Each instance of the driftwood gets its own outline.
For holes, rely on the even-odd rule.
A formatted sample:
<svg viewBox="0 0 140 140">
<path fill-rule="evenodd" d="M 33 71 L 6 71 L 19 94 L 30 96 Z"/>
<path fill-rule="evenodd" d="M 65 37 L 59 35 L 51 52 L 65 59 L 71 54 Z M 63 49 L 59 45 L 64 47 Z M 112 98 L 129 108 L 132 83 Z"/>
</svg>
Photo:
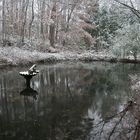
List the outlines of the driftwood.
<svg viewBox="0 0 140 140">
<path fill-rule="evenodd" d="M 36 70 L 36 64 L 35 64 L 31 67 L 30 68 L 28 71 L 30 73 L 28 74 L 37 73 Z"/>
<path fill-rule="evenodd" d="M 31 67 L 30 67 L 28 71 L 26 71 L 20 72 L 20 75 L 23 76 L 35 76 L 38 72 L 39 74 L 39 70 L 36 70 L 36 65 L 35 64 Z"/>
<path fill-rule="evenodd" d="M 30 87 L 30 80 L 31 80 L 33 76 L 37 75 L 38 72 L 39 74 L 39 70 L 34 69 L 36 68 L 36 67 L 35 63 L 32 67 L 30 67 L 28 71 L 25 71 L 18 73 L 26 79 L 26 86 L 29 87 Z"/>
</svg>

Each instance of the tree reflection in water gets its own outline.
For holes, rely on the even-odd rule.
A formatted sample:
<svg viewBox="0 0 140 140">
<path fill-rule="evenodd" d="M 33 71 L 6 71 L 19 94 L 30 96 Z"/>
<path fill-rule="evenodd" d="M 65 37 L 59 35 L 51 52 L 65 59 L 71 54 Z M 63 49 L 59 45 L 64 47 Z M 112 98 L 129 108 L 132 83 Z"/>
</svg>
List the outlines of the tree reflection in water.
<svg viewBox="0 0 140 140">
<path fill-rule="evenodd" d="M 31 87 L 26 88 L 21 93 L 23 95 L 30 95 L 28 96 L 20 96 L 19 92 L 24 88 L 24 80 L 17 74 L 20 69 L 16 68 L 12 71 L 1 72 L 0 85 L 0 139 L 4 139 L 8 140 L 11 139 L 18 140 L 22 139 L 41 140 L 39 139 L 48 140 L 81 140 L 116 139 L 120 138 L 121 139 L 132 138 L 134 134 L 139 132 L 134 129 L 137 126 L 138 122 L 128 110 L 125 109 L 130 108 L 129 103 L 124 107 L 124 111 L 121 111 L 124 103 L 128 98 L 130 94 L 128 75 L 132 72 L 138 73 L 139 68 L 133 68 L 133 65 L 119 65 L 121 64 L 112 65 L 108 63 L 93 63 L 91 64 L 86 64 L 62 65 L 60 64 L 52 66 L 40 66 L 40 74 L 32 80 Z"/>
</svg>

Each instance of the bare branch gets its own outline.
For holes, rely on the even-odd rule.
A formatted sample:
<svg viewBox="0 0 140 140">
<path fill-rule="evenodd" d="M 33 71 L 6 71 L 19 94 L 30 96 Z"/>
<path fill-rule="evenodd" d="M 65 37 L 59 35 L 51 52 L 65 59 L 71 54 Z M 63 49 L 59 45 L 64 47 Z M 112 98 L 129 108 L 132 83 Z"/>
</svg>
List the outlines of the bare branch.
<svg viewBox="0 0 140 140">
<path fill-rule="evenodd" d="M 129 9 L 140 19 L 140 11 L 134 7 L 134 6 L 131 0 L 130 0 L 131 6 L 122 2 L 121 2 L 117 0 L 113 0 L 116 2 L 128 8 Z"/>
</svg>

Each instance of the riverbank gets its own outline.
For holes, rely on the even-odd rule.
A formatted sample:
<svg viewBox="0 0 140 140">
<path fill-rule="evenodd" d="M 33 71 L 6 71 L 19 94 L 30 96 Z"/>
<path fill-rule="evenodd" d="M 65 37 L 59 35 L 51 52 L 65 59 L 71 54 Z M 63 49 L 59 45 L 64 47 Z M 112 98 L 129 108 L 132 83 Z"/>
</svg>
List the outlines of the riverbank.
<svg viewBox="0 0 140 140">
<path fill-rule="evenodd" d="M 115 63 L 113 62 L 136 63 L 140 63 L 140 60 L 136 61 L 135 62 L 132 58 L 126 59 L 119 59 L 110 52 L 106 50 L 98 52 L 97 52 L 93 50 L 88 50 L 79 52 L 77 51 L 72 51 L 66 50 L 60 51 L 54 52 L 56 53 L 43 52 L 36 50 L 28 50 L 23 48 L 15 47 L 0 47 L 0 65 L 10 65 L 14 66 L 19 65 L 25 65 L 33 63 L 45 62 L 49 62 L 51 63 L 59 61 L 83 61 L 87 62 L 92 61 L 105 61 Z"/>
</svg>

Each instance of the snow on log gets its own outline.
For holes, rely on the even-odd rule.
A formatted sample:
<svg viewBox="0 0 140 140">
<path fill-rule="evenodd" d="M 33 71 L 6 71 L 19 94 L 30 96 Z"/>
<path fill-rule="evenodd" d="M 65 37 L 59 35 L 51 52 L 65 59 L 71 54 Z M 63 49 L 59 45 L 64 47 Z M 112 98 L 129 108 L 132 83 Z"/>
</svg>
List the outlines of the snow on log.
<svg viewBox="0 0 140 140">
<path fill-rule="evenodd" d="M 39 70 L 36 70 L 36 65 L 35 64 L 31 67 L 30 68 L 28 71 L 19 72 L 20 75 L 23 76 L 33 76 L 37 75 L 38 72 L 39 74 Z"/>
</svg>

